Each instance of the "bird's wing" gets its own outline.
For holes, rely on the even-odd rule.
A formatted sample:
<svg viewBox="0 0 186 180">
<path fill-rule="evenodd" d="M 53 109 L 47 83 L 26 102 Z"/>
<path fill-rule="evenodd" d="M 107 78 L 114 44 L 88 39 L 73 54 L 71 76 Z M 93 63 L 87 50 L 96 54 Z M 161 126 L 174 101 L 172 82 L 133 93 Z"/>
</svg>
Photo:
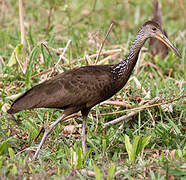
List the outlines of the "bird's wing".
<svg viewBox="0 0 186 180">
<path fill-rule="evenodd" d="M 10 110 L 10 112 L 14 113 L 25 109 L 42 108 L 42 107 L 49 108 L 59 108 L 64 109 L 71 106 L 77 106 L 82 104 L 92 106 L 98 103 L 102 99 L 106 99 L 105 94 L 109 91 L 111 83 L 110 80 L 111 79 L 110 74 L 106 71 L 105 67 L 100 66 L 100 68 L 92 66 L 91 67 L 83 67 L 76 69 L 74 69 L 58 75 L 51 79 L 40 84 L 35 86 L 26 92 L 19 98 L 14 102 Z"/>
</svg>

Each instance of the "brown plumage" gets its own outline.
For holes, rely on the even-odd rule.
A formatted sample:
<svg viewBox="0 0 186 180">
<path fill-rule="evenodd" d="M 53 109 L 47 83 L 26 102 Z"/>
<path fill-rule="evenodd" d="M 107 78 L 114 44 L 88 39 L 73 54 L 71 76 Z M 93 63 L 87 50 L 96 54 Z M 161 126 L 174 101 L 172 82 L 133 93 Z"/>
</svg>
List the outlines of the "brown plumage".
<svg viewBox="0 0 186 180">
<path fill-rule="evenodd" d="M 164 58 L 168 55 L 169 51 L 168 47 L 163 43 L 154 38 L 150 38 L 149 47 L 150 50 L 153 56 L 158 55 L 163 59 Z M 153 21 L 159 24 L 162 29 L 162 15 L 160 5 L 158 1 L 159 0 L 153 0 Z M 165 30 L 163 30 L 164 35 L 167 37 L 167 34 Z"/>
<path fill-rule="evenodd" d="M 28 109 L 39 108 L 43 107 L 46 108 L 59 108 L 65 110 L 64 114 L 69 114 L 77 112 L 80 110 L 90 108 L 102 101 L 107 99 L 117 92 L 120 86 L 118 87 L 119 84 L 116 84 L 117 81 L 114 81 L 114 75 L 111 71 L 111 66 L 86 66 L 70 70 L 58 75 L 53 78 L 38 85 L 37 85 L 29 90 L 20 97 L 13 103 L 11 108 L 7 113 L 16 113 L 24 109 Z"/>
<path fill-rule="evenodd" d="M 86 122 L 87 116 L 91 108 L 97 104 L 111 97 L 117 92 L 125 85 L 129 78 L 136 63 L 141 48 L 145 42 L 148 38 L 153 37 L 157 38 L 166 44 L 170 48 L 180 57 L 179 51 L 172 45 L 168 39 L 164 36 L 160 26 L 156 23 L 152 21 L 148 21 L 143 25 L 141 27 L 137 34 L 136 38 L 133 43 L 130 49 L 127 57 L 118 64 L 108 65 L 102 65 L 86 66 L 70 70 L 58 75 L 53 78 L 38 85 L 37 85 L 26 92 L 13 103 L 11 107 L 8 111 L 8 113 L 12 114 L 20 111 L 25 109 L 42 108 L 55 108 L 64 109 L 64 114 L 48 127 L 46 129 L 40 144 L 34 156 L 34 160 L 36 158 L 39 151 L 47 136 L 55 126 L 55 125 L 61 121 L 67 116 L 76 112 L 81 111 L 83 118 L 82 134 L 81 138 L 83 151 L 85 154 L 86 150 L 86 138 L 85 134 Z"/>
</svg>

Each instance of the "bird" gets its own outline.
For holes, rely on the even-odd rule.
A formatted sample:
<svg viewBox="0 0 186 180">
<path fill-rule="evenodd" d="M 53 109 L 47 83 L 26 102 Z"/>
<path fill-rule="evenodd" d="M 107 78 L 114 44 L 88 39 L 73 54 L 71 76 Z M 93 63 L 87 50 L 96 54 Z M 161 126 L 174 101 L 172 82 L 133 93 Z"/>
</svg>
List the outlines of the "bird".
<svg viewBox="0 0 186 180">
<path fill-rule="evenodd" d="M 151 52 L 152 56 L 158 55 L 163 59 L 168 55 L 169 51 L 168 47 L 163 43 L 154 38 L 150 38 L 149 44 L 149 48 Z M 162 21 L 162 15 L 159 1 L 157 0 L 153 0 L 153 17 L 152 21 L 154 21 L 159 24 L 159 25 L 162 29 L 163 24 Z M 167 37 L 168 37 L 166 32 L 167 31 L 163 30 L 164 35 Z"/>
<path fill-rule="evenodd" d="M 124 87 L 128 80 L 134 68 L 138 58 L 139 53 L 142 47 L 148 38 L 155 38 L 161 41 L 172 50 L 178 57 L 182 57 L 180 53 L 177 49 L 167 38 L 164 34 L 160 26 L 156 22 L 152 21 L 146 21 L 140 28 L 129 50 L 127 57 L 122 59 L 119 63 L 115 64 L 101 65 L 96 65 L 84 66 L 72 69 L 55 76 L 49 80 L 43 82 L 33 87 L 27 91 L 21 96 L 13 102 L 10 108 L 7 112 L 10 114 L 13 114 L 23 110 L 29 109 L 40 108 L 56 108 L 64 110 L 62 115 L 55 121 L 45 128 L 44 134 L 38 147 L 33 157 L 33 161 L 36 159 L 43 144 L 48 135 L 56 125 L 64 120 L 64 118 L 74 113 L 81 111 L 83 119 L 82 125 L 81 140 L 82 147 L 83 153 L 86 153 L 87 148 L 86 145 L 86 127 L 87 117 L 90 110 L 96 105 L 106 100 L 111 97 Z"/>
</svg>

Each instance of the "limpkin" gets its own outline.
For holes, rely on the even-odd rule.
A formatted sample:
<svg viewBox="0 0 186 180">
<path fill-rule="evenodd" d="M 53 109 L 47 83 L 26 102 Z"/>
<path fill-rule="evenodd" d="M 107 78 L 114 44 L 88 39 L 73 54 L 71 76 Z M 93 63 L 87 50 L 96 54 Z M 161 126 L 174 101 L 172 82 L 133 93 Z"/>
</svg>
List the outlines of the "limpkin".
<svg viewBox="0 0 186 180">
<path fill-rule="evenodd" d="M 47 136 L 56 125 L 60 122 L 66 117 L 76 112 L 81 111 L 83 118 L 81 139 L 83 152 L 84 154 L 86 151 L 86 136 L 85 134 L 87 117 L 90 110 L 93 107 L 97 104 L 109 98 L 119 91 L 127 82 L 137 61 L 139 53 L 141 48 L 144 44 L 147 39 L 151 37 L 156 38 L 161 41 L 167 46 L 174 51 L 177 56 L 181 58 L 181 55 L 174 45 L 167 39 L 163 32 L 161 28 L 157 23 L 152 21 L 148 21 L 142 25 L 140 29 L 137 34 L 136 38 L 132 44 L 130 48 L 128 56 L 119 63 L 110 65 L 101 65 L 85 66 L 67 71 L 54 77 L 53 78 L 35 86 L 26 92 L 13 103 L 11 107 L 7 112 L 13 114 L 26 109 L 41 108 L 56 108 L 63 109 L 64 111 L 61 117 L 60 117 L 54 122 L 49 126 L 45 128 L 45 131 L 41 141 L 33 158 L 34 159 L 37 157 L 38 153 L 42 146 Z"/>
<path fill-rule="evenodd" d="M 166 57 L 168 55 L 169 51 L 168 47 L 163 43 L 154 38 L 150 38 L 149 47 L 149 48 L 151 52 L 152 56 L 159 55 L 162 59 Z M 158 1 L 159 0 L 153 0 L 153 17 L 152 21 L 154 21 L 159 24 L 159 25 L 162 29 L 163 24 L 162 21 L 162 15 L 160 5 Z M 167 34 L 165 30 L 163 30 L 164 35 L 167 37 Z"/>
</svg>

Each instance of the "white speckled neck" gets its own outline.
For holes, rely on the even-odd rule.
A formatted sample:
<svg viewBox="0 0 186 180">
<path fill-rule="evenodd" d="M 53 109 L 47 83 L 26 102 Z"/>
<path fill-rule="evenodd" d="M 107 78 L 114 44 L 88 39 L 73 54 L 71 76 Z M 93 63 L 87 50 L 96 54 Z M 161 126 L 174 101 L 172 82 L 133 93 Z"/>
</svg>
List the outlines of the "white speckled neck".
<svg viewBox="0 0 186 180">
<path fill-rule="evenodd" d="M 118 79 L 124 75 L 122 74 L 127 74 L 125 73 L 131 74 L 134 67 L 137 61 L 140 50 L 144 43 L 145 43 L 146 39 L 143 35 L 143 33 L 140 28 L 140 30 L 137 35 L 135 40 L 133 42 L 130 48 L 128 56 L 123 60 L 119 63 L 113 66 L 112 71 L 112 72 L 115 76 L 114 75 L 115 79 Z"/>
</svg>

